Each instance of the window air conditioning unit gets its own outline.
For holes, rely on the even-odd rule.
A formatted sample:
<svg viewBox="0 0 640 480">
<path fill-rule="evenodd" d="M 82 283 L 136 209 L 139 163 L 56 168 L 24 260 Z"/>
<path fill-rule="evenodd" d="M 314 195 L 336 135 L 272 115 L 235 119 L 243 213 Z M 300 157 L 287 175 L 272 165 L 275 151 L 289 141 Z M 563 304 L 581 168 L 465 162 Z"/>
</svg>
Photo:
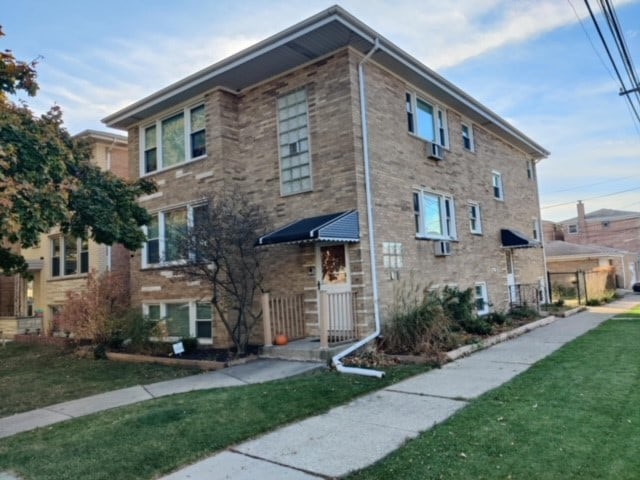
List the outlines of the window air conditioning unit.
<svg viewBox="0 0 640 480">
<path fill-rule="evenodd" d="M 442 240 L 434 242 L 434 250 L 435 256 L 447 256 L 451 255 L 451 242 Z"/>
<path fill-rule="evenodd" d="M 441 145 L 434 143 L 428 143 L 426 149 L 427 147 L 427 153 L 428 157 L 437 160 L 442 160 L 443 158 L 443 148 Z"/>
</svg>

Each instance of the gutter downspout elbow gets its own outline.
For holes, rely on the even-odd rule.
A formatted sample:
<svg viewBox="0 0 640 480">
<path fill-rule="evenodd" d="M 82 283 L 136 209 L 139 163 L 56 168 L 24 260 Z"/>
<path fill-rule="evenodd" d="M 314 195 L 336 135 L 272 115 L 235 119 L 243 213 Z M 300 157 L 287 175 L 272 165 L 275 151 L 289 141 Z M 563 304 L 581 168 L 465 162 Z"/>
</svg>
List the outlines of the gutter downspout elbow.
<svg viewBox="0 0 640 480">
<path fill-rule="evenodd" d="M 379 40 L 377 37 L 373 46 L 364 58 L 358 63 L 358 75 L 361 117 L 365 186 L 369 242 L 370 244 L 370 256 L 375 328 L 374 332 L 333 357 L 332 362 L 338 372 L 355 374 L 380 378 L 384 377 L 384 372 L 376 370 L 344 366 L 341 361 L 342 358 L 378 337 L 381 331 L 378 301 L 378 294 L 374 228 L 373 223 L 373 206 L 371 190 L 370 165 L 369 157 L 365 86 L 363 66 L 380 47 Z"/>
</svg>

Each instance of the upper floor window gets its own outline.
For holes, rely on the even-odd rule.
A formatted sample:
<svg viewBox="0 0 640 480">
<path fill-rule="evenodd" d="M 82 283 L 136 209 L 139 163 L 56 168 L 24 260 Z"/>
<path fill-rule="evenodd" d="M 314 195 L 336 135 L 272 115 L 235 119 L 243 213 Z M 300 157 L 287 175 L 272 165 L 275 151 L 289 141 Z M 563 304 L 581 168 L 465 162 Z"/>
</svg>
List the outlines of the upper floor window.
<svg viewBox="0 0 640 480">
<path fill-rule="evenodd" d="M 151 222 L 144 228 L 147 240 L 143 248 L 143 259 L 142 264 L 143 268 L 152 265 L 182 261 L 186 260 L 186 254 L 184 246 L 184 238 L 189 228 L 195 226 L 204 218 L 203 211 L 207 209 L 205 205 L 183 207 L 157 213 L 152 215 Z"/>
<path fill-rule="evenodd" d="M 191 108 L 186 108 L 181 112 L 166 118 L 157 120 L 154 124 L 146 126 L 143 130 L 141 137 L 141 174 L 147 174 L 174 166 L 206 155 L 205 126 L 205 119 L 204 104 Z"/>
<path fill-rule="evenodd" d="M 465 149 L 470 151 L 474 151 L 474 143 L 473 132 L 472 127 L 464 123 L 461 124 L 462 140 L 462 144 Z"/>
<path fill-rule="evenodd" d="M 534 162 L 531 160 L 527 160 L 526 164 L 527 170 L 527 178 L 531 180 L 535 178 L 535 173 Z"/>
<path fill-rule="evenodd" d="M 455 216 L 453 197 L 421 190 L 413 193 L 414 215 L 417 235 L 418 237 L 438 239 L 457 239 Z"/>
<path fill-rule="evenodd" d="M 568 225 L 568 233 L 571 234 L 577 234 L 578 232 L 578 225 L 576 224 L 572 224 Z"/>
<path fill-rule="evenodd" d="M 407 122 L 408 131 L 425 140 L 442 146 L 448 148 L 448 131 L 446 113 L 442 108 L 418 97 L 410 93 L 406 93 L 405 100 L 406 100 Z"/>
<path fill-rule="evenodd" d="M 538 241 L 542 240 L 541 239 L 539 222 L 537 218 L 532 219 L 532 230 L 533 240 Z"/>
<path fill-rule="evenodd" d="M 68 235 L 51 238 L 51 277 L 71 276 L 81 274 L 88 273 L 89 267 L 89 261 L 88 240 L 73 237 Z"/>
<path fill-rule="evenodd" d="M 500 200 L 504 200 L 504 193 L 503 188 L 502 177 L 499 172 L 493 171 L 492 174 L 492 179 L 493 195 L 495 199 Z"/>
<path fill-rule="evenodd" d="M 307 92 L 304 89 L 279 97 L 277 101 L 277 108 L 279 139 L 280 169 L 281 191 L 282 195 L 288 195 L 311 190 L 311 168 L 309 146 Z"/>
<path fill-rule="evenodd" d="M 482 226 L 480 208 L 479 204 L 475 202 L 469 202 L 468 205 L 470 232 L 473 234 L 482 234 Z"/>
</svg>

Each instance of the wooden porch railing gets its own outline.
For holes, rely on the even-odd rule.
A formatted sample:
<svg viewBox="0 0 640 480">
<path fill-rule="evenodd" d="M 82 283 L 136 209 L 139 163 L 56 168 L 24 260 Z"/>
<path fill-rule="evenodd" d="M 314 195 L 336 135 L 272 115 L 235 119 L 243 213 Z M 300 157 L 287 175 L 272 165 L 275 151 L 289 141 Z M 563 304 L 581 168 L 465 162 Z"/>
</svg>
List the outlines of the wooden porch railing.
<svg viewBox="0 0 640 480">
<path fill-rule="evenodd" d="M 279 296 L 272 296 L 268 293 L 264 293 L 261 300 L 262 304 L 264 331 L 264 338 L 265 346 L 272 346 L 274 335 L 283 334 L 287 336 L 288 340 L 293 340 L 304 338 L 306 334 L 304 313 L 304 294 L 287 295 Z"/>
<path fill-rule="evenodd" d="M 320 293 L 319 317 L 320 325 L 320 348 L 328 348 L 329 344 L 337 344 L 352 341 L 358 338 L 356 311 L 356 292 L 351 292 L 329 293 L 322 291 Z"/>
</svg>

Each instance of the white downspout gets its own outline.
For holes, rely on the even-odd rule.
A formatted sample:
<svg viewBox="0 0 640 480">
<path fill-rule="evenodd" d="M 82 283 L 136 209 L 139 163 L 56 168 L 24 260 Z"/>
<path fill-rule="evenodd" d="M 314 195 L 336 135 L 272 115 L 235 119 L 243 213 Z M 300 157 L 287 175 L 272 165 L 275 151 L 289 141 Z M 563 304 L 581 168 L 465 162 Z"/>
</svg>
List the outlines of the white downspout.
<svg viewBox="0 0 640 480">
<path fill-rule="evenodd" d="M 385 376 L 383 371 L 344 366 L 340 360 L 344 357 L 377 337 L 380 333 L 380 319 L 378 301 L 378 292 L 373 215 L 373 207 L 371 190 L 370 167 L 368 145 L 368 135 L 366 109 L 366 99 L 363 64 L 380 48 L 377 37 L 372 48 L 358 65 L 359 86 L 363 151 L 366 201 L 369 243 L 370 241 L 370 256 L 374 311 L 375 331 L 371 334 L 333 357 L 332 362 L 338 372 L 371 376 L 379 378 Z"/>
</svg>

